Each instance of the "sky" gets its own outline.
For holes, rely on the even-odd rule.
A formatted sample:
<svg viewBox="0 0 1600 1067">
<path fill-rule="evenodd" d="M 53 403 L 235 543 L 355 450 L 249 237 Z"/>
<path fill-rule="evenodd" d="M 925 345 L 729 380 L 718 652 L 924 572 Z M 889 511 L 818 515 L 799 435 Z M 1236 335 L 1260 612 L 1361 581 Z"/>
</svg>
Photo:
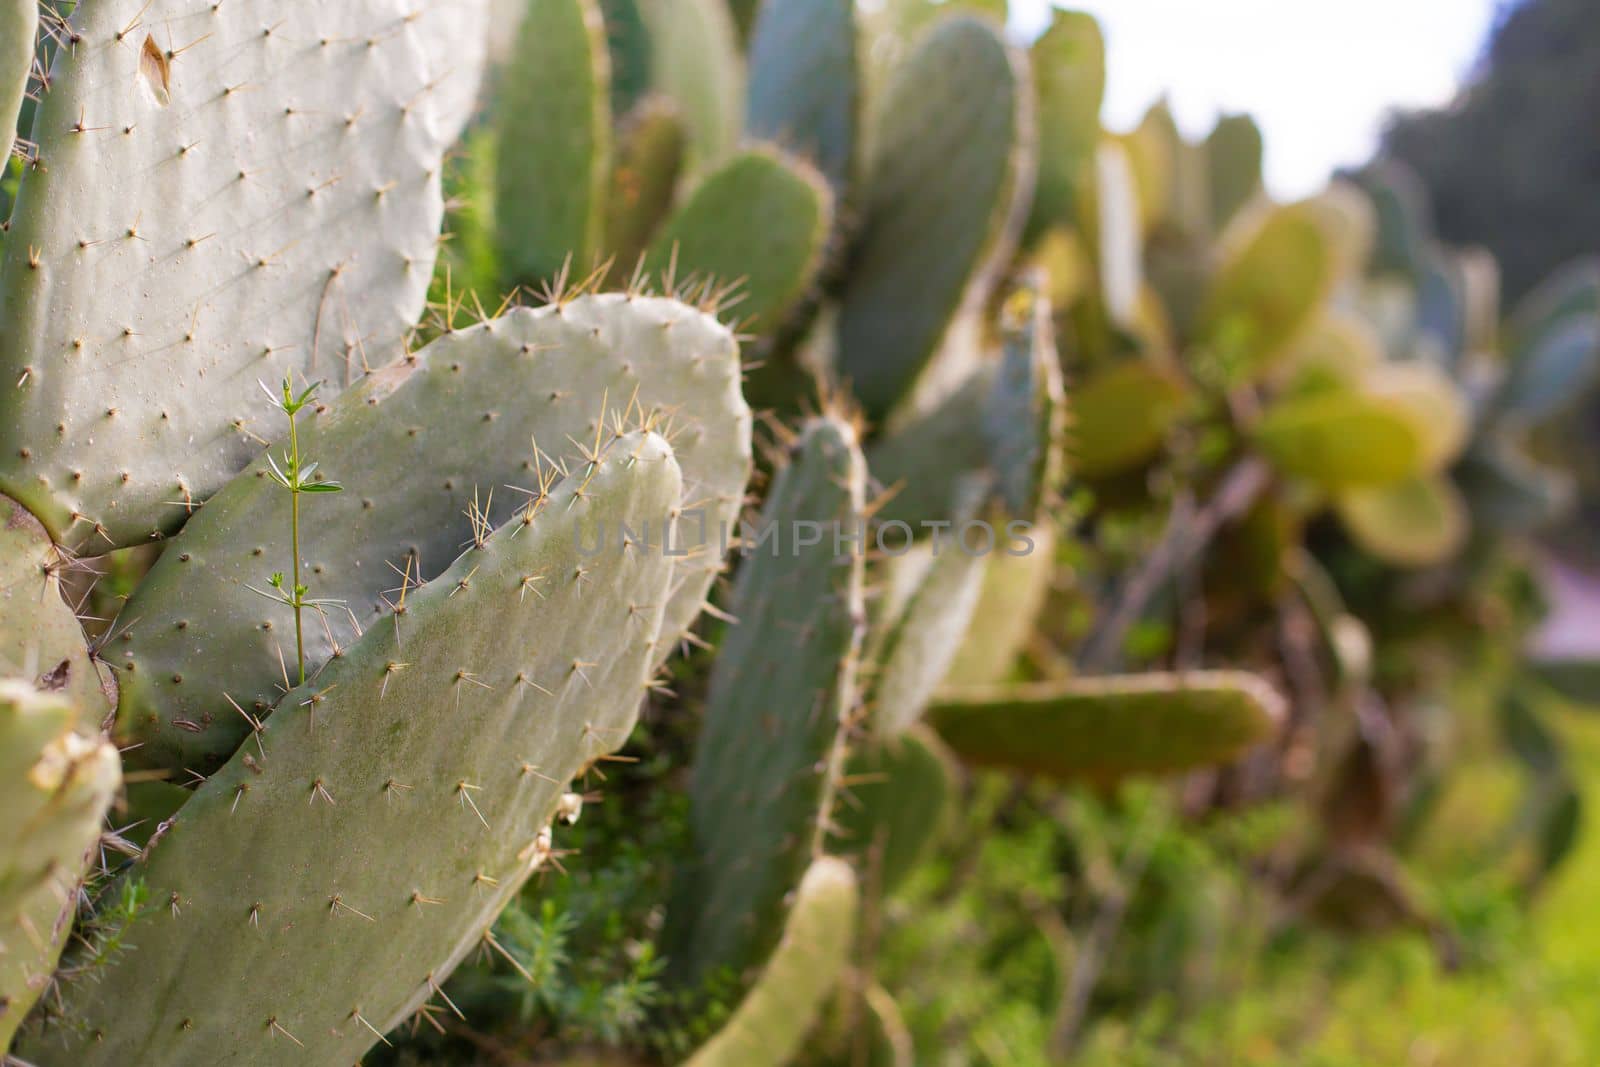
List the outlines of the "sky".
<svg viewBox="0 0 1600 1067">
<path fill-rule="evenodd" d="M 1497 0 L 1070 0 L 1064 5 L 1096 14 L 1106 34 L 1108 53 L 1107 127 L 1118 131 L 1133 128 L 1151 103 L 1166 94 L 1182 129 L 1191 137 L 1204 136 L 1220 112 L 1250 112 L 1264 129 L 1268 189 L 1282 199 L 1315 193 L 1336 168 L 1370 158 L 1389 110 L 1447 103 L 1475 63 L 1493 23 Z M 1048 0 L 1012 0 L 1014 27 L 1031 38 L 1049 22 Z"/>
</svg>

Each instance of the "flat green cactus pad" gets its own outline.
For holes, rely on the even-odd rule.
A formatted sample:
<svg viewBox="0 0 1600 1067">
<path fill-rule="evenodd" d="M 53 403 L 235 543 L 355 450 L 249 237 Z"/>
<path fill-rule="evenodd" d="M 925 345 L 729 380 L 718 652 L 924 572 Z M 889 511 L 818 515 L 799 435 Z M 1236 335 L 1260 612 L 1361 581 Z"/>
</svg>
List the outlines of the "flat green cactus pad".
<svg viewBox="0 0 1600 1067">
<path fill-rule="evenodd" d="M 955 536 L 933 537 L 890 562 L 889 594 L 878 638 L 870 650 L 871 674 L 868 697 L 878 735 L 894 736 L 919 722 L 935 690 L 949 670 L 974 612 L 990 557 L 980 546 L 963 545 Z M 961 493 L 971 496 L 976 483 L 970 483 Z M 973 515 L 971 508 L 959 507 L 958 514 Z"/>
<path fill-rule="evenodd" d="M 1276 365 L 1302 333 L 1315 321 L 1333 286 L 1337 268 L 1334 243 L 1317 212 L 1303 203 L 1272 209 L 1253 220 L 1241 218 L 1229 240 L 1229 255 L 1219 270 L 1201 312 L 1199 336 L 1227 381 L 1252 381 Z"/>
<path fill-rule="evenodd" d="M 1539 422 L 1568 408 L 1583 396 L 1600 375 L 1600 261 L 1584 260 L 1556 274 L 1522 302 L 1510 327 L 1507 374 L 1496 399 L 1497 408 L 1527 422 Z"/>
<path fill-rule="evenodd" d="M 873 164 L 861 197 L 862 225 L 850 255 L 849 275 L 838 316 L 839 372 L 850 381 L 869 418 L 883 419 L 913 392 L 963 306 L 985 295 L 995 273 L 1009 260 L 1027 203 L 1031 162 L 1031 121 L 1026 56 L 1010 49 L 987 19 L 957 13 L 937 24 L 897 69 L 877 112 Z"/>
<path fill-rule="evenodd" d="M 84 716 L 79 728 L 88 733 L 98 732 L 109 708 L 108 679 L 101 675 L 98 665 L 91 659 L 79 621 L 62 596 L 61 577 L 70 560 L 54 546 L 38 521 L 21 506 L 0 494 L 0 677 L 27 677 L 43 690 L 60 694 Z"/>
<path fill-rule="evenodd" d="M 920 724 L 892 737 L 871 739 L 851 747 L 833 817 L 835 828 L 830 847 L 855 860 L 869 892 L 884 894 L 892 892 L 923 858 L 949 816 L 956 789 L 956 763 L 937 736 Z"/>
<path fill-rule="evenodd" d="M 1242 672 L 1206 671 L 1183 674 L 1155 674 L 975 688 L 942 695 L 929 712 L 930 723 L 955 754 L 970 763 L 1025 771 L 1057 779 L 1109 781 L 1132 775 L 1174 773 L 1235 759 L 1252 746 L 1271 737 L 1284 717 L 1283 698 L 1259 677 Z"/>
<path fill-rule="evenodd" d="M 1020 289 L 1007 300 L 1001 319 L 1002 354 L 984 419 L 984 431 L 989 444 L 989 465 L 997 477 L 997 490 L 1009 515 L 1032 522 L 1057 498 L 1063 476 L 1067 409 L 1059 357 L 1056 349 L 1049 301 L 1033 285 Z"/>
<path fill-rule="evenodd" d="M 1337 392 L 1287 398 L 1268 409 L 1254 430 L 1257 444 L 1278 471 L 1332 490 L 1352 487 L 1391 484 L 1426 471 L 1426 446 L 1410 411 L 1387 397 Z"/>
<path fill-rule="evenodd" d="M 1085 185 L 1093 180 L 1095 150 L 1101 134 L 1100 117 L 1106 86 L 1105 42 L 1098 21 L 1087 13 L 1054 9 L 1050 27 L 1034 43 L 1030 51 L 1038 101 L 1038 175 L 1026 234 L 1033 240 L 1054 225 L 1074 226 L 1077 221 Z"/>
<path fill-rule="evenodd" d="M 741 127 L 745 76 L 738 36 L 728 7 L 720 0 L 638 0 L 650 38 L 653 87 L 677 103 L 689 135 L 688 156 L 690 174 L 720 163 L 736 144 Z"/>
<path fill-rule="evenodd" d="M 1263 192 L 1263 169 L 1264 141 L 1259 127 L 1249 115 L 1234 115 L 1221 118 L 1205 142 L 1212 228 L 1219 233 L 1248 204 Z"/>
<path fill-rule="evenodd" d="M 866 453 L 872 478 L 887 494 L 874 513 L 881 524 L 906 523 L 912 536 L 924 536 L 923 522 L 949 520 L 955 503 L 953 489 L 956 474 L 981 469 L 988 463 L 991 446 L 983 427 L 997 380 L 993 363 L 980 366 L 935 409 L 871 443 Z M 884 534 L 886 544 L 899 545 L 903 534 L 898 527 Z"/>
<path fill-rule="evenodd" d="M 340 601 L 308 624 L 308 667 L 319 665 L 398 605 L 401 589 L 438 574 L 474 536 L 474 507 L 493 529 L 543 490 L 559 462 L 572 469 L 623 420 L 654 416 L 675 441 L 688 511 L 678 540 L 662 657 L 694 619 L 721 564 L 722 527 L 738 516 L 750 467 L 750 417 L 739 390 L 738 351 L 730 332 L 711 317 L 670 300 L 609 294 L 526 311 L 445 336 L 416 355 L 365 380 L 301 426 L 302 448 L 346 491 L 312 498 L 303 511 L 302 557 L 313 596 Z M 231 755 L 250 727 L 230 700 L 258 718 L 279 701 L 285 658 L 294 666 L 292 613 L 253 591 L 290 562 L 288 501 L 261 459 L 202 508 L 170 546 L 124 610 L 119 636 L 105 652 L 121 678 L 120 731 L 144 744 L 129 757 L 144 765 L 212 770 Z M 194 656 L 197 641 L 216 654 Z M 396 494 L 397 479 L 416 489 Z"/>
<path fill-rule="evenodd" d="M 19 114 L 31 74 L 37 25 L 38 0 L 0 0 L 0 167 L 7 163 L 11 152 Z"/>
<path fill-rule="evenodd" d="M 498 132 L 495 204 L 500 260 L 511 281 L 534 286 L 551 281 L 568 262 L 579 278 L 588 273 L 599 254 L 611 169 L 610 71 L 604 24 L 597 0 L 531 0 L 520 30 L 519 45 L 506 70 L 496 113 Z"/>
<path fill-rule="evenodd" d="M 30 682 L 0 679 L 0 805 L 12 827 L 0 848 L 0 1024 L 0 1059 L 29 1009 L 45 989 L 68 937 L 76 908 L 79 885 L 101 832 L 104 817 L 121 781 L 117 750 L 99 735 L 85 736 L 77 729 L 84 712 L 62 693 L 40 691 Z"/>
<path fill-rule="evenodd" d="M 827 997 L 844 971 L 853 945 L 859 893 L 850 866 L 837 858 L 821 857 L 812 864 L 801 881 L 782 938 L 757 983 L 722 1029 L 686 1062 L 686 1067 L 779 1067 L 800 1050 L 807 1032 L 816 1020 Z"/>
<path fill-rule="evenodd" d="M 623 120 L 617 132 L 617 144 L 607 208 L 606 246 L 613 259 L 612 279 L 626 279 L 640 262 L 652 235 L 670 211 L 684 159 L 686 136 L 676 105 L 663 96 L 645 96 Z"/>
<path fill-rule="evenodd" d="M 1190 406 L 1189 391 L 1181 375 L 1171 369 L 1138 359 L 1119 362 L 1089 375 L 1073 389 L 1073 417 L 1067 432 L 1069 465 L 1073 473 L 1090 479 L 1108 477 L 1141 466 L 1161 451 L 1169 433 Z"/>
<path fill-rule="evenodd" d="M 745 129 L 750 136 L 779 144 L 813 163 L 840 198 L 850 187 L 859 140 L 860 78 L 857 61 L 855 7 L 852 0 L 768 0 L 759 7 L 750 43 L 750 78 Z"/>
<path fill-rule="evenodd" d="M 207 1064 L 348 1063 L 434 995 L 456 964 L 477 946 L 509 898 L 551 855 L 550 823 L 569 780 L 628 738 L 645 692 L 671 576 L 671 560 L 662 552 L 663 524 L 681 502 L 681 477 L 669 446 L 658 435 L 634 432 L 614 441 L 599 462 L 576 469 L 554 489 L 531 525 L 509 522 L 408 599 L 406 613 L 377 623 L 313 684 L 294 691 L 245 748 L 203 785 L 129 874 L 143 880 L 151 904 L 129 931 L 139 946 L 64 989 L 60 1009 L 22 1053 L 35 1062 Z M 652 532 L 624 549 L 619 526 L 642 532 Z M 590 557 L 579 550 L 604 532 L 604 550 Z"/>
<path fill-rule="evenodd" d="M 856 700 L 857 655 L 865 622 L 861 552 L 835 552 L 833 523 L 847 533 L 863 522 L 865 468 L 851 427 L 830 417 L 809 423 L 795 446 L 790 463 L 779 472 L 761 521 L 776 539 L 746 560 L 731 607 L 737 621 L 719 649 L 691 780 L 691 818 L 696 854 L 679 879 L 668 914 L 666 950 L 681 983 L 693 983 L 725 967 L 740 977 L 766 959 L 779 938 L 793 888 L 818 851 L 823 820 L 830 809 L 845 715 Z M 801 523 L 821 524 L 820 542 L 802 548 L 797 532 Z"/>
<path fill-rule="evenodd" d="M 25 171 L 0 266 L 0 378 L 0 489 L 27 505 L 64 545 L 101 551 L 172 531 L 189 515 L 186 503 L 204 499 L 259 453 L 261 438 L 277 435 L 255 384 L 289 372 L 327 380 L 327 392 L 396 358 L 426 299 L 442 214 L 441 159 L 468 116 L 477 88 L 486 24 L 483 0 L 361 0 L 285 6 L 277 0 L 242 0 L 198 5 L 187 0 L 107 0 L 77 6 L 71 20 L 76 43 L 58 50 L 33 129 L 41 164 Z"/>
<path fill-rule="evenodd" d="M 1430 566 L 1448 560 L 1462 548 L 1469 531 L 1468 508 L 1453 484 L 1446 478 L 1435 476 L 1409 479 L 1391 485 L 1347 491 L 1337 498 L 1337 511 L 1345 527 L 1357 544 L 1376 558 L 1398 566 L 1411 567 Z"/>
<path fill-rule="evenodd" d="M 764 147 L 741 151 L 708 175 L 656 236 L 646 259 L 646 269 L 659 278 L 671 271 L 678 282 L 699 280 L 732 287 L 739 298 L 730 310 L 754 334 L 776 329 L 816 280 L 833 214 L 831 193 L 819 174 L 811 166 Z"/>
<path fill-rule="evenodd" d="M 1018 555 L 1000 551 L 990 557 L 977 603 L 964 636 L 942 684 L 952 687 L 1003 682 L 1024 650 L 1049 593 L 1055 568 L 1056 525 L 1046 518 L 1033 524 L 1026 532 L 1029 544 L 1017 546 Z"/>
</svg>

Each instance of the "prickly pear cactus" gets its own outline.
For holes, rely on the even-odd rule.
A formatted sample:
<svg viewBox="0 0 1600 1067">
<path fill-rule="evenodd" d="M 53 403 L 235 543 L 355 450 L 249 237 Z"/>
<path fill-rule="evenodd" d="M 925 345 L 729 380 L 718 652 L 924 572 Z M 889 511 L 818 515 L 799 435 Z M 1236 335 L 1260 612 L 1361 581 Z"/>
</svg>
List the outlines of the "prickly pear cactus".
<svg viewBox="0 0 1600 1067">
<path fill-rule="evenodd" d="M 748 135 L 778 144 L 812 162 L 841 199 L 847 194 L 854 174 L 859 141 L 860 93 L 855 6 L 851 0 L 769 0 L 759 6 L 750 40 L 750 69 L 746 125 Z"/>
<path fill-rule="evenodd" d="M 80 886 L 121 778 L 117 751 L 103 739 L 84 736 L 77 728 L 83 713 L 63 693 L 38 690 L 30 681 L 0 680 L 0 799 L 13 828 L 0 848 L 0 1057 L 34 1002 L 43 994 L 70 932 Z"/>
<path fill-rule="evenodd" d="M 512 893 L 552 855 L 551 823 L 568 782 L 626 739 L 651 676 L 673 569 L 663 546 L 682 493 L 682 477 L 669 445 L 655 433 L 638 431 L 613 438 L 600 456 L 575 468 L 549 494 L 467 551 L 449 570 L 411 593 L 406 611 L 371 628 L 312 683 L 285 696 L 280 708 L 159 832 L 129 876 L 145 885 L 151 905 L 135 923 L 139 948 L 100 968 L 94 981 L 68 984 L 59 1007 L 23 1048 L 31 1060 L 78 1063 L 353 1062 L 384 1033 L 434 996 L 455 965 L 479 943 Z"/>
<path fill-rule="evenodd" d="M 941 738 L 962 759 L 976 764 L 1023 770 L 1054 778 L 1106 781 L 1133 774 L 1171 773 L 1230 760 L 1273 735 L 1284 717 L 1284 699 L 1260 677 L 1241 672 L 1219 671 L 1168 675 L 1155 674 L 963 689 L 944 694 L 929 711 L 929 721 Z"/>
<path fill-rule="evenodd" d="M 938 392 L 949 383 L 924 377 L 960 312 L 980 306 L 1012 255 L 1032 195 L 1032 105 L 1026 55 L 1009 48 L 997 28 L 981 17 L 957 13 L 934 26 L 898 70 L 877 110 L 874 157 L 862 191 L 863 224 L 849 255 L 849 277 L 841 297 L 838 325 L 839 366 L 869 417 L 881 420 L 920 389 Z"/>
<path fill-rule="evenodd" d="M 618 421 L 658 416 L 673 435 L 686 482 L 680 505 L 687 513 L 673 566 L 663 658 L 697 614 L 721 565 L 721 543 L 739 512 L 750 467 L 750 415 L 739 390 L 739 354 L 731 333 L 713 318 L 665 299 L 611 293 L 523 311 L 456 332 L 368 378 L 303 423 L 302 443 L 346 488 L 319 500 L 301 552 L 322 598 L 337 601 L 310 627 L 307 658 L 314 670 L 396 609 L 404 588 L 435 577 L 477 526 L 497 527 L 548 491 L 558 471 L 584 465 Z M 208 773 L 231 755 L 252 728 L 235 704 L 257 719 L 279 702 L 286 658 L 295 659 L 289 612 L 253 591 L 290 551 L 286 503 L 264 456 L 195 515 L 136 592 L 106 653 L 123 683 L 118 728 L 138 764 Z M 421 482 L 413 493 L 394 493 L 397 478 L 414 473 Z M 195 657 L 197 640 L 216 654 Z"/>
<path fill-rule="evenodd" d="M 41 690 L 62 694 L 82 718 L 80 725 L 85 733 L 97 732 L 107 712 L 109 679 L 103 678 L 85 643 L 82 628 L 63 596 L 61 579 L 72 561 L 53 544 L 36 518 L 14 502 L 0 495 L 0 676 L 31 678 Z"/>
<path fill-rule="evenodd" d="M 77 6 L 70 19 L 73 46 L 59 48 L 32 127 L 39 162 L 25 171 L 0 264 L 0 377 L 0 489 L 26 505 L 64 545 L 105 550 L 174 531 L 193 507 L 249 462 L 268 435 L 255 382 L 280 380 L 289 372 L 326 380 L 328 392 L 393 359 L 423 306 L 442 215 L 440 161 L 466 119 L 476 92 L 485 25 L 483 0 L 366 0 L 285 8 L 269 0 L 107 0 Z"/>
<path fill-rule="evenodd" d="M 680 982 L 693 983 L 724 967 L 739 977 L 768 957 L 781 932 L 791 892 L 819 850 L 838 769 L 845 718 L 856 699 L 857 655 L 864 625 L 861 551 L 835 551 L 835 530 L 849 534 L 863 526 L 865 468 L 851 425 L 827 416 L 805 426 L 773 488 L 759 528 L 774 538 L 769 546 L 756 545 L 741 574 L 731 608 L 737 620 L 719 652 L 691 781 L 691 823 L 695 854 L 679 881 L 668 915 L 667 945 Z M 806 523 L 822 531 L 814 544 L 800 545 Z"/>
<path fill-rule="evenodd" d="M 713 1038 L 686 1061 L 686 1067 L 780 1067 L 802 1048 L 807 1031 L 820 1013 L 825 1000 L 844 971 L 851 950 L 859 902 L 855 875 L 846 862 L 822 856 L 807 869 L 795 892 L 795 900 L 779 942 L 756 983 L 738 1009 Z"/>
</svg>

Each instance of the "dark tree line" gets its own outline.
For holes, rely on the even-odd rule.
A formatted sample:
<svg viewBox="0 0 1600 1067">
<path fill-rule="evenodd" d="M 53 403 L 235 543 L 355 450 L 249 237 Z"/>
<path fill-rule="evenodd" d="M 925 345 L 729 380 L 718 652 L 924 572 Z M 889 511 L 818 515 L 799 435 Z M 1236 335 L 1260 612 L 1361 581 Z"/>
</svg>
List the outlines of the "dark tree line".
<svg viewBox="0 0 1600 1067">
<path fill-rule="evenodd" d="M 1383 152 L 1411 164 L 1432 192 L 1440 237 L 1453 244 L 1484 244 L 1501 260 L 1508 299 L 1522 295 L 1559 265 L 1579 256 L 1600 253 L 1600 0 L 1525 0 L 1504 10 L 1472 82 L 1450 109 L 1403 114 L 1392 122 L 1384 137 Z"/>
</svg>

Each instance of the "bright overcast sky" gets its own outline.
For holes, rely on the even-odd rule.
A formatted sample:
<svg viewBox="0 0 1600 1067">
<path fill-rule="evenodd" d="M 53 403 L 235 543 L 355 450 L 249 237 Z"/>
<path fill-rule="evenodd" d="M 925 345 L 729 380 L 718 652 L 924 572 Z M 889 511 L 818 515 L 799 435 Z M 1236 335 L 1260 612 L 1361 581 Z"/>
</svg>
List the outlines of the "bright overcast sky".
<svg viewBox="0 0 1600 1067">
<path fill-rule="evenodd" d="M 1204 135 L 1219 112 L 1249 111 L 1262 125 L 1267 146 L 1266 166 L 1269 188 L 1281 198 L 1315 192 L 1337 166 L 1363 162 L 1375 148 L 1385 115 L 1390 109 L 1446 103 L 1475 61 L 1493 23 L 1496 0 L 1071 0 L 1063 5 L 1096 14 L 1107 36 L 1109 79 L 1105 123 L 1114 130 L 1131 129 L 1151 103 L 1166 93 L 1181 127 L 1191 136 Z M 1048 0 L 1012 0 L 1013 22 L 1031 39 L 1048 21 Z"/>
</svg>

